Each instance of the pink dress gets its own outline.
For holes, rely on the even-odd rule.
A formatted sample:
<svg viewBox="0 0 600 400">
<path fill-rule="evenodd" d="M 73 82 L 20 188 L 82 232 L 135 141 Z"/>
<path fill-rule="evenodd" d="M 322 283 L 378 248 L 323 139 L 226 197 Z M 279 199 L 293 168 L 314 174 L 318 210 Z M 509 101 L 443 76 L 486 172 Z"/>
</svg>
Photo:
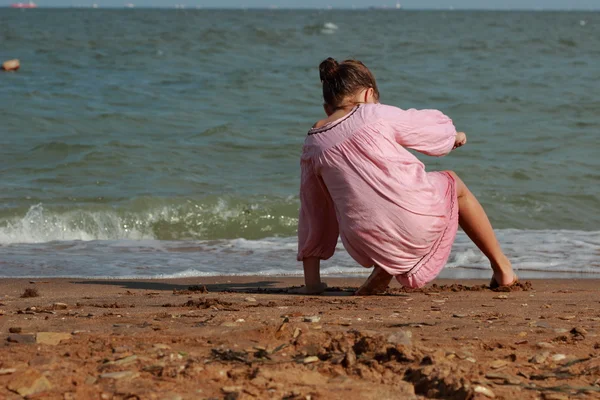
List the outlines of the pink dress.
<svg viewBox="0 0 600 400">
<path fill-rule="evenodd" d="M 455 142 L 456 130 L 450 118 L 436 110 L 405 110 L 380 104 L 360 104 L 344 117 L 319 128 L 311 128 L 305 142 L 301 159 L 301 203 L 298 232 L 298 261 L 311 256 L 326 259 L 333 256 L 339 235 L 346 250 L 363 267 L 379 266 L 395 277 L 403 286 L 422 287 L 437 276 L 448 259 L 458 226 L 458 206 L 454 178 L 447 172 L 426 172 L 423 163 L 406 149 L 410 148 L 431 156 L 443 156 L 450 152 Z"/>
</svg>

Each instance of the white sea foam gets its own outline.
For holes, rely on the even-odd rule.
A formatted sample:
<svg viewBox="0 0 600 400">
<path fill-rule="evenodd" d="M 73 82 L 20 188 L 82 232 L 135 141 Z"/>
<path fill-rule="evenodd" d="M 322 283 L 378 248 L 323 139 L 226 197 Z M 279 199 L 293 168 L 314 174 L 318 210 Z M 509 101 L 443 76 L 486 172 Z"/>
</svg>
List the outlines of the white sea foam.
<svg viewBox="0 0 600 400">
<path fill-rule="evenodd" d="M 1 276 L 6 277 L 90 277 L 108 279 L 134 278 L 139 279 L 196 277 L 226 275 L 259 275 L 264 276 L 287 275 L 298 276 L 302 274 L 301 264 L 296 261 L 296 237 L 280 238 L 273 237 L 257 240 L 248 239 L 185 241 L 162 241 L 150 239 L 132 240 L 55 241 L 43 243 L 2 244 Z M 498 236 L 503 248 L 512 261 L 517 271 L 523 275 L 550 276 L 554 274 L 566 274 L 596 277 L 600 274 L 600 232 L 553 230 L 497 230 Z M 485 258 L 463 233 L 459 233 L 444 274 L 463 276 L 488 276 L 489 264 Z M 339 243 L 333 259 L 323 262 L 322 275 L 327 276 L 354 275 L 366 275 L 370 271 L 357 265 Z"/>
</svg>

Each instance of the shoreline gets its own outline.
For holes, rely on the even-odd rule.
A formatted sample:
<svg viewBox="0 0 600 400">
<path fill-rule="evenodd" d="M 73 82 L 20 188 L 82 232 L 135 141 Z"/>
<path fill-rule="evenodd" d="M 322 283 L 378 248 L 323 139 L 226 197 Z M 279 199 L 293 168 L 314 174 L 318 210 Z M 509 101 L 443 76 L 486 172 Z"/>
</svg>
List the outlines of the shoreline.
<svg viewBox="0 0 600 400">
<path fill-rule="evenodd" d="M 21 392 L 37 398 L 170 399 L 258 399 L 267 398 L 314 399 L 327 398 L 370 399 L 392 398 L 421 399 L 437 397 L 463 399 L 509 398 L 534 399 L 599 398 L 600 386 L 600 279 L 554 279 L 526 280 L 512 292 L 492 291 L 485 287 L 487 280 L 438 280 L 423 290 L 403 290 L 395 281 L 384 296 L 351 296 L 365 278 L 324 278 L 331 288 L 322 296 L 289 295 L 286 288 L 302 285 L 302 277 L 242 276 L 221 276 L 168 279 L 135 280 L 65 279 L 0 279 L 0 399 L 18 399 Z M 26 289 L 37 289 L 39 297 L 20 298 Z"/>
</svg>

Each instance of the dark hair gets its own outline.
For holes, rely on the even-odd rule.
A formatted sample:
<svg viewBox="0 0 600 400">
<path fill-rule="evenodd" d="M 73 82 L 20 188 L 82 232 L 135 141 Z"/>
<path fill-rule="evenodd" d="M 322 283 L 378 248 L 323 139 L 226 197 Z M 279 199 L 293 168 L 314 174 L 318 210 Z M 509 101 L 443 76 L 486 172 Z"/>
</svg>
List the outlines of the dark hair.
<svg viewBox="0 0 600 400">
<path fill-rule="evenodd" d="M 335 109 L 341 106 L 344 99 L 364 89 L 373 88 L 375 97 L 379 100 L 379 93 L 375 79 L 370 70 L 361 62 L 357 60 L 346 60 L 341 63 L 330 57 L 320 63 L 319 67 L 320 79 L 322 83 L 323 96 L 325 104 Z"/>
</svg>

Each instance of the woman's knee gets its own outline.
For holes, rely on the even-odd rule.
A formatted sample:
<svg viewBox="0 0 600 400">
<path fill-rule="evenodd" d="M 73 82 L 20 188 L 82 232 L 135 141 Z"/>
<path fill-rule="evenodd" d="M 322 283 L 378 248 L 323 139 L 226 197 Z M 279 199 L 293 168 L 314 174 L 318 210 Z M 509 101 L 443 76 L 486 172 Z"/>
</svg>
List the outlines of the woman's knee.
<svg viewBox="0 0 600 400">
<path fill-rule="evenodd" d="M 454 171 L 448 170 L 447 173 L 451 175 L 454 179 L 455 180 L 457 196 L 460 197 L 464 196 L 465 194 L 469 193 L 469 190 L 465 184 L 459 176 Z"/>
</svg>

